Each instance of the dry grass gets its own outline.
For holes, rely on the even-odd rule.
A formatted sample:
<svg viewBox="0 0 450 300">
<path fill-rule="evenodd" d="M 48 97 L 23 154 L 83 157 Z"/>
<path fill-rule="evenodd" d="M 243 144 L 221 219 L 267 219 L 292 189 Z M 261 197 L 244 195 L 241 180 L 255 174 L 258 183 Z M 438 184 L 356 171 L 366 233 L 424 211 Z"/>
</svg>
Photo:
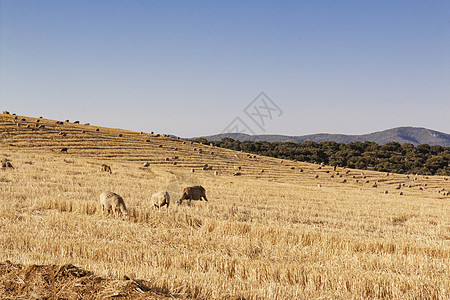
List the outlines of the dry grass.
<svg viewBox="0 0 450 300">
<path fill-rule="evenodd" d="M 341 298 L 444 299 L 450 297 L 450 212 L 449 197 L 436 192 L 441 189 L 450 190 L 450 183 L 439 176 L 414 179 L 401 175 L 353 170 L 338 170 L 342 177 L 329 178 L 333 168 L 267 158 L 248 159 L 245 154 L 177 140 L 121 130 L 73 124 L 55 125 L 54 121 L 41 119 L 44 129 L 26 128 L 26 124 L 34 124 L 36 119 L 29 118 L 18 127 L 11 116 L 0 115 L 0 156 L 11 160 L 14 169 L 0 170 L 0 259 L 25 264 L 74 264 L 106 277 L 119 278 L 123 276 L 148 280 L 157 290 L 179 296 L 206 299 L 218 298 L 279 299 Z M 130 211 L 130 219 L 102 218 L 98 202 L 99 194 L 107 189 L 122 195 Z M 192 207 L 174 205 L 183 186 L 202 184 L 206 189 L 209 202 L 194 201 Z M 169 190 L 172 202 L 168 213 L 151 208 L 150 195 L 159 190 Z M 112 175 L 101 171 L 102 162 L 111 165 Z M 242 166 L 242 176 L 234 177 L 234 165 Z M 213 166 L 213 170 L 201 171 L 204 162 Z M 63 147 L 69 148 L 67 155 L 58 151 Z M 150 168 L 141 167 L 145 161 L 150 161 Z M 405 184 L 400 191 L 396 189 L 398 183 Z M 377 179 L 378 188 L 370 187 Z M 62 130 L 68 134 L 64 136 L 57 134 Z M 204 150 L 201 155 L 194 148 Z"/>
</svg>

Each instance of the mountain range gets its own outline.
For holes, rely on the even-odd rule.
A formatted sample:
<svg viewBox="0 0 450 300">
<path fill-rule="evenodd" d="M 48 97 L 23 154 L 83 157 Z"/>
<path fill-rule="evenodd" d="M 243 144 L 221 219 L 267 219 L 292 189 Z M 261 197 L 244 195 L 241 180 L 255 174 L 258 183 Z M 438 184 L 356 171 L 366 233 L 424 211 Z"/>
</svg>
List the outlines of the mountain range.
<svg viewBox="0 0 450 300">
<path fill-rule="evenodd" d="M 211 141 L 221 140 L 221 139 L 226 137 L 241 141 L 257 141 L 280 142 L 297 142 L 312 141 L 316 142 L 333 141 L 340 143 L 347 143 L 359 141 L 372 141 L 378 144 L 383 144 L 394 141 L 401 143 L 411 143 L 417 146 L 420 144 L 439 145 L 447 147 L 450 147 L 450 134 L 444 133 L 426 128 L 412 127 L 398 127 L 381 131 L 360 135 L 330 134 L 323 133 L 298 136 L 276 135 L 250 135 L 242 133 L 225 133 L 201 137 Z"/>
</svg>

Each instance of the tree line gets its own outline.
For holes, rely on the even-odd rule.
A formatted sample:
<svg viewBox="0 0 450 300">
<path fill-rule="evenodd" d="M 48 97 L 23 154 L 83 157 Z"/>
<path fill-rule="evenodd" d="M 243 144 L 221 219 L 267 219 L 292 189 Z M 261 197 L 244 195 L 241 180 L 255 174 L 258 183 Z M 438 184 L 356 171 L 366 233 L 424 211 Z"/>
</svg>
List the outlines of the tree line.
<svg viewBox="0 0 450 300">
<path fill-rule="evenodd" d="M 209 141 L 204 138 L 197 138 L 192 141 L 204 144 L 250 153 L 266 156 L 312 163 L 324 163 L 328 165 L 366 170 L 371 170 L 404 174 L 441 175 L 450 176 L 450 147 L 446 147 L 435 145 L 422 144 L 415 146 L 410 143 L 401 144 L 397 142 L 391 142 L 381 145 L 374 142 L 362 142 L 340 143 L 331 141 L 321 142 L 306 141 L 301 143 L 287 142 L 241 141 L 230 138 L 224 138 L 219 141 Z"/>
</svg>

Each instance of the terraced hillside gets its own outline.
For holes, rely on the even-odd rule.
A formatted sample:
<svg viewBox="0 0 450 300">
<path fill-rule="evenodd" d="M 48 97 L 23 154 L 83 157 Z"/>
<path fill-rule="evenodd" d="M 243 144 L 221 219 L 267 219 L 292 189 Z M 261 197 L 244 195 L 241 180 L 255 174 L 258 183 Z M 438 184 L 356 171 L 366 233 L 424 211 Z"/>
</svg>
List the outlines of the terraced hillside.
<svg viewBox="0 0 450 300">
<path fill-rule="evenodd" d="M 275 159 L 192 143 L 160 135 L 3 114 L 0 118 L 1 158 L 9 160 L 14 168 L 3 168 L 0 173 L 0 260 L 23 264 L 74 264 L 112 281 L 127 276 L 134 279 L 144 279 L 153 290 L 168 296 L 196 298 L 257 298 L 305 299 L 322 297 L 343 298 L 449 298 L 450 248 L 450 183 L 448 178 L 437 176 L 411 176 L 330 167 Z M 99 194 L 107 189 L 123 196 L 130 213 L 128 220 L 101 216 L 98 201 Z M 184 186 L 201 185 L 205 187 L 209 201 L 178 206 L 174 205 Z M 152 209 L 150 195 L 159 190 L 168 190 L 172 201 L 168 212 Z M 101 164 L 111 165 L 112 174 L 101 171 Z"/>
</svg>

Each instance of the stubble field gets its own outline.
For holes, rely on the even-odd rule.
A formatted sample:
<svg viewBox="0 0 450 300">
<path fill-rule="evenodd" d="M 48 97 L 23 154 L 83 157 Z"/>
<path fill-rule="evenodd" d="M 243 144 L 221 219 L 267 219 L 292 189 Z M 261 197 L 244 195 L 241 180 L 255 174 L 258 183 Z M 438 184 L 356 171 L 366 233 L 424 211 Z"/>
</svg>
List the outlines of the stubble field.
<svg viewBox="0 0 450 300">
<path fill-rule="evenodd" d="M 54 120 L 39 119 L 45 127 L 36 128 L 36 118 L 0 115 L 0 158 L 10 160 L 14 168 L 0 170 L 0 260 L 27 265 L 38 264 L 75 265 L 112 281 L 125 277 L 144 280 L 155 292 L 167 297 L 210 299 L 319 299 L 379 298 L 402 299 L 447 299 L 450 295 L 450 197 L 440 190 L 450 191 L 450 181 L 440 176 L 412 176 L 337 168 L 275 159 L 247 154 L 150 134 L 72 123 L 56 124 Z M 101 191 L 113 191 L 123 196 L 130 213 L 129 219 L 102 217 L 98 201 Z M 205 189 L 209 202 L 193 201 L 192 206 L 175 204 L 184 186 L 202 185 Z M 154 209 L 150 202 L 151 193 L 167 189 L 171 197 L 170 211 Z M 101 164 L 110 164 L 113 174 L 101 171 Z M 241 176 L 233 176 L 236 166 L 241 166 Z M 206 162 L 213 170 L 201 170 Z M 67 154 L 59 151 L 68 147 Z"/>
</svg>

